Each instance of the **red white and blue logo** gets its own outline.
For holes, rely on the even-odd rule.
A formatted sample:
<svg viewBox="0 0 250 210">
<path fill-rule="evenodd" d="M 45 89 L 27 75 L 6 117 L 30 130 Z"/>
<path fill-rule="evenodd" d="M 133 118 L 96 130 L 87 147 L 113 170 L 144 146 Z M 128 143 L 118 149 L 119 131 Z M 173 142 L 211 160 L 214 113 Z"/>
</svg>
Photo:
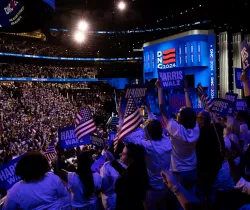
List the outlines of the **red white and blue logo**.
<svg viewBox="0 0 250 210">
<path fill-rule="evenodd" d="M 173 48 L 166 50 L 162 51 L 158 51 L 157 54 L 157 67 L 158 69 L 162 69 L 175 68 L 176 66 L 176 49 L 174 48 Z"/>
</svg>

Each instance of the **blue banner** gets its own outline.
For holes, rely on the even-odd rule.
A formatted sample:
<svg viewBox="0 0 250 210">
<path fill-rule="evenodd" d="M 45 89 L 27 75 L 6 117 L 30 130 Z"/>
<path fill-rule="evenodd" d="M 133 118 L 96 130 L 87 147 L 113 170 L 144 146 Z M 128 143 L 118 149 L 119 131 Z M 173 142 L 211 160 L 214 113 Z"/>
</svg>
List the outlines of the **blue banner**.
<svg viewBox="0 0 250 210">
<path fill-rule="evenodd" d="M 0 52 L 0 56 L 6 56 L 21 57 L 30 58 L 43 59 L 60 60 L 69 60 L 86 61 L 129 61 L 142 60 L 142 57 L 136 57 L 118 58 L 82 58 L 64 57 L 56 57 L 46 56 L 32 55 L 24 54 L 8 53 Z"/>
<path fill-rule="evenodd" d="M 184 78 L 184 71 L 180 69 L 166 69 L 164 70 L 158 69 L 158 77 L 161 82 L 162 82 L 164 90 L 178 88 L 182 88 L 183 86 L 183 82 L 182 82 Z"/>
<path fill-rule="evenodd" d="M 108 146 L 112 146 L 111 145 L 113 142 L 117 133 L 115 132 L 109 132 Z"/>
<path fill-rule="evenodd" d="M 99 81 L 98 79 L 94 78 L 24 78 L 8 77 L 0 77 L 0 81 L 16 81 L 23 82 L 21 81 L 30 82 L 94 82 Z"/>
<path fill-rule="evenodd" d="M 239 94 L 231 93 L 228 92 L 227 94 L 226 92 L 225 99 L 232 102 L 228 112 L 229 115 L 233 115 L 233 114 L 236 110 L 236 102 L 238 95 Z"/>
<path fill-rule="evenodd" d="M 236 68 L 234 69 L 235 73 L 235 80 L 236 88 L 239 89 L 243 89 L 243 84 L 240 79 L 242 73 L 242 69 L 240 68 Z M 247 73 L 249 81 L 250 81 L 250 73 L 248 70 Z"/>
<path fill-rule="evenodd" d="M 248 107 L 246 102 L 245 99 L 237 99 L 236 103 L 236 107 L 237 111 L 243 110 L 244 111 L 248 111 Z"/>
<path fill-rule="evenodd" d="M 145 85 L 126 85 L 125 88 L 125 94 L 124 99 L 126 100 L 123 100 L 123 101 L 125 105 L 127 101 L 130 96 L 131 95 L 132 95 L 137 105 L 140 106 L 145 104 L 147 92 L 148 91 L 148 87 Z"/>
<path fill-rule="evenodd" d="M 242 68 L 243 70 L 247 70 L 249 69 L 250 61 L 250 48 L 246 39 L 241 43 L 241 54 Z"/>
<path fill-rule="evenodd" d="M 1 166 L 0 167 L 0 189 L 2 189 L 9 190 L 13 185 L 19 181 L 20 181 L 20 177 L 15 176 L 15 168 L 18 162 L 22 156 L 20 156 L 16 158 Z"/>
<path fill-rule="evenodd" d="M 65 149 L 70 148 L 77 147 L 83 145 L 88 145 L 92 142 L 90 142 L 90 137 L 89 135 L 85 137 L 80 141 L 76 138 L 74 130 L 75 130 L 75 126 L 67 126 L 69 127 L 60 128 L 58 131 L 59 142 L 61 147 Z"/>
<path fill-rule="evenodd" d="M 90 140 L 92 145 L 97 147 L 100 148 L 104 148 L 105 144 L 105 143 L 104 139 L 103 139 L 99 137 L 94 135 L 90 135 Z"/>
<path fill-rule="evenodd" d="M 211 111 L 215 113 L 219 116 L 222 117 L 226 117 L 228 113 L 228 111 L 231 106 L 231 104 L 232 102 L 225 99 L 215 98 L 213 100 L 213 108 L 212 106 Z"/>
</svg>

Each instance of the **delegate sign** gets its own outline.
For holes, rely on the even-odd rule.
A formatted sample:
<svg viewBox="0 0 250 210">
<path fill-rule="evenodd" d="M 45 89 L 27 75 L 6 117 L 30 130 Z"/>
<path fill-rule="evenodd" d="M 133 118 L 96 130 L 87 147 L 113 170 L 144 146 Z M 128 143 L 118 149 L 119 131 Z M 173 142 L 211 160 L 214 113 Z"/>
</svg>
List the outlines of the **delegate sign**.
<svg viewBox="0 0 250 210">
<path fill-rule="evenodd" d="M 225 99 L 215 98 L 213 100 L 213 108 L 212 106 L 211 111 L 215 113 L 219 116 L 222 117 L 226 117 L 228 113 L 228 111 L 231 106 L 231 104 L 232 102 Z"/>
<path fill-rule="evenodd" d="M 158 77 L 161 82 L 162 82 L 164 90 L 176 88 L 181 88 L 183 86 L 182 82 L 184 78 L 184 71 L 179 69 L 173 70 L 174 69 L 170 69 L 164 70 L 158 69 Z"/>
<path fill-rule="evenodd" d="M 20 181 L 20 177 L 17 177 L 15 174 L 15 169 L 18 162 L 22 156 L 20 156 L 16 158 L 1 166 L 0 169 L 0 189 L 2 189 L 9 190 L 13 185 L 19 181 Z"/>
<path fill-rule="evenodd" d="M 239 94 L 231 93 L 228 92 L 227 94 L 226 92 L 225 99 L 232 102 L 231 104 L 231 108 L 230 106 L 229 109 L 228 114 L 230 115 L 234 114 L 232 113 L 235 112 L 236 108 L 236 102 L 238 95 Z"/>
<path fill-rule="evenodd" d="M 237 99 L 236 103 L 236 107 L 237 111 L 243 110 L 244 111 L 248 111 L 248 107 L 246 102 L 245 99 Z"/>
<path fill-rule="evenodd" d="M 125 93 L 124 100 L 125 98 L 124 104 L 126 104 L 128 99 L 130 96 L 131 94 L 134 99 L 137 105 L 140 106 L 145 104 L 146 98 L 148 87 L 145 85 L 126 85 L 125 89 Z"/>
<path fill-rule="evenodd" d="M 65 149 L 70 148 L 77 147 L 82 145 L 86 145 L 90 144 L 90 136 L 88 135 L 86 136 L 81 140 L 80 141 L 76 138 L 74 130 L 75 130 L 75 126 L 67 126 L 69 127 L 60 128 L 58 131 L 59 142 L 61 147 Z"/>
</svg>

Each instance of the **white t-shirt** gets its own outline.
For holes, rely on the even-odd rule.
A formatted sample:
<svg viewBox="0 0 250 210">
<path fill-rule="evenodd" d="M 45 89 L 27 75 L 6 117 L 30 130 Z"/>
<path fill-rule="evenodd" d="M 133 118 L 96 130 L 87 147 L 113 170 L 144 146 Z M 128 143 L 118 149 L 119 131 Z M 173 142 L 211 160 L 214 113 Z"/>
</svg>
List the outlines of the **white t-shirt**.
<svg viewBox="0 0 250 210">
<path fill-rule="evenodd" d="M 130 143 L 136 144 L 142 146 L 145 150 L 145 154 L 147 166 L 147 170 L 149 175 L 149 183 L 152 189 L 159 190 L 165 189 L 165 185 L 162 181 L 161 171 L 164 170 L 169 170 L 170 165 L 171 153 L 171 148 L 172 150 L 170 139 L 166 136 L 163 133 L 163 138 L 160 140 L 145 140 L 146 138 L 144 131 L 141 127 L 135 130 L 135 131 L 124 138 L 123 141 L 125 144 Z"/>
<path fill-rule="evenodd" d="M 200 130 L 197 123 L 196 122 L 196 126 L 192 129 L 185 129 L 183 125 L 178 124 L 177 122 L 172 119 L 168 122 L 167 127 L 167 129 L 169 134 L 171 138 L 172 148 L 171 160 L 170 171 L 176 172 L 189 171 L 195 170 L 197 161 L 196 158 L 196 144 L 200 134 Z"/>
<path fill-rule="evenodd" d="M 84 194 L 85 194 L 82 182 L 81 181 L 79 176 L 75 173 L 69 172 L 68 175 L 68 186 L 71 191 L 71 203 L 73 207 L 84 207 L 84 206 L 96 203 L 97 199 L 98 198 L 94 195 L 89 199 L 88 200 L 84 199 Z M 94 186 L 94 190 L 96 191 L 100 190 L 102 182 L 102 180 L 101 176 L 97 173 L 93 173 Z"/>
<path fill-rule="evenodd" d="M 102 202 L 103 206 L 105 210 L 115 210 L 116 205 L 116 201 L 115 184 L 119 176 L 119 174 L 110 164 L 110 162 L 106 162 L 102 167 L 100 171 L 100 174 L 102 178 L 102 185 L 101 189 L 102 193 L 101 192 Z M 124 168 L 125 166 L 125 165 L 121 163 L 120 163 Z"/>
<path fill-rule="evenodd" d="M 32 182 L 28 183 L 23 181 L 20 181 L 17 183 L 8 191 L 6 200 L 3 207 L 4 210 L 13 210 L 18 209 L 29 210 L 44 210 L 42 209 L 56 210 L 60 209 L 70 203 L 69 193 L 66 188 L 61 181 L 59 177 L 54 174 L 49 172 L 45 176 L 43 179 L 37 182 Z"/>
</svg>

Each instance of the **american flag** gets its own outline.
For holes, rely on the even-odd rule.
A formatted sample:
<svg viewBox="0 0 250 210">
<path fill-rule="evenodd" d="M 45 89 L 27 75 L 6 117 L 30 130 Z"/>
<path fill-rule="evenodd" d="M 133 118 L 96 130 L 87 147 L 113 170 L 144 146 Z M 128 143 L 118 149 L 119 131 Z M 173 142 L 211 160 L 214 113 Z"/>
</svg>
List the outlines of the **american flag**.
<svg viewBox="0 0 250 210">
<path fill-rule="evenodd" d="M 123 124 L 122 125 L 114 141 L 114 150 L 116 150 L 119 141 L 120 141 L 124 138 L 129 134 L 131 133 L 140 126 L 141 123 L 143 123 L 143 119 L 137 106 L 132 96 L 130 95 L 128 99 L 125 111 Z"/>
<path fill-rule="evenodd" d="M 92 116 L 91 111 L 89 107 L 85 107 L 79 111 L 76 116 L 75 125 L 76 123 L 75 132 L 76 136 L 79 141 L 84 137 L 90 133 L 96 130 L 96 127 Z"/>
<path fill-rule="evenodd" d="M 45 152 L 44 153 L 44 154 L 48 161 L 52 161 L 51 162 L 56 158 L 57 154 L 55 150 L 54 141 L 51 141 L 49 145 L 47 147 Z"/>
<path fill-rule="evenodd" d="M 209 96 L 205 93 L 201 84 L 199 83 L 197 87 L 198 94 L 203 104 L 204 102 L 205 108 L 209 109 L 208 110 L 212 108 L 213 104 L 212 101 Z"/>
</svg>

